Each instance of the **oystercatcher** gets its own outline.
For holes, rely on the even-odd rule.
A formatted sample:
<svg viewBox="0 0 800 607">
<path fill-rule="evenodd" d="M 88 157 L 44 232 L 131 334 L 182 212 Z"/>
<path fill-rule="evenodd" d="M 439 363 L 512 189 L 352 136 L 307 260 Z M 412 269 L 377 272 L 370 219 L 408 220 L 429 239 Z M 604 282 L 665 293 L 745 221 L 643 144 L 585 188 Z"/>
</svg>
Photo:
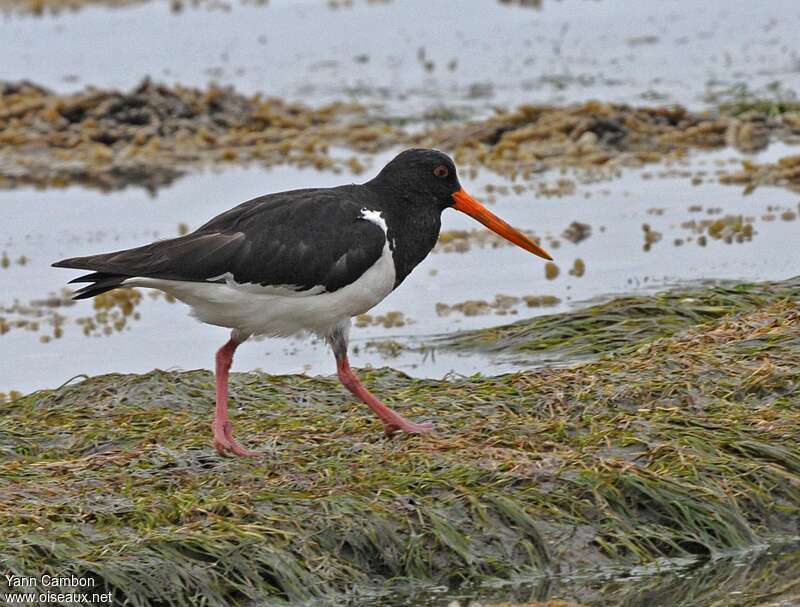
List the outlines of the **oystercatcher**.
<svg viewBox="0 0 800 607">
<path fill-rule="evenodd" d="M 461 187 L 453 161 L 445 153 L 430 149 L 409 149 L 396 156 L 371 180 L 363 184 L 282 192 L 255 198 L 217 216 L 190 234 L 122 251 L 62 260 L 52 266 L 93 271 L 70 282 L 89 284 L 76 291 L 74 299 L 89 298 L 119 287 L 148 287 L 162 290 L 190 306 L 194 317 L 203 322 L 232 329 L 230 339 L 216 353 L 216 413 L 212 424 L 215 449 L 221 454 L 251 456 L 259 453 L 242 448 L 234 439 L 227 409 L 228 375 L 236 347 L 253 335 L 288 336 L 307 331 L 323 337 L 332 346 L 340 382 L 379 417 L 388 435 L 398 431 L 420 433 L 432 430 L 432 424 L 410 422 L 382 403 L 361 384 L 349 366 L 347 353 L 350 318 L 366 312 L 387 297 L 432 250 L 439 236 L 442 212 L 450 207 L 467 214 L 511 242 L 543 258 L 552 259 L 541 247 L 483 207 Z"/>
</svg>

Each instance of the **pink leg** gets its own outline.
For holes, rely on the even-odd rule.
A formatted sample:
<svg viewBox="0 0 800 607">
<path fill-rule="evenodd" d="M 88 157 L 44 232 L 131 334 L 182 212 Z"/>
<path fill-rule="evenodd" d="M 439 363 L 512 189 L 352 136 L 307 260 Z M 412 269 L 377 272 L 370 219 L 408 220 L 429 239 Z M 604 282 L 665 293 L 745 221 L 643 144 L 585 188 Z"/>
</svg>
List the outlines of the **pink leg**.
<svg viewBox="0 0 800 607">
<path fill-rule="evenodd" d="M 390 435 L 398 431 L 403 431 L 409 433 L 425 433 L 433 430 L 433 423 L 414 423 L 404 418 L 384 404 L 369 392 L 359 381 L 350 368 L 346 353 L 342 356 L 337 356 L 337 368 L 338 376 L 343 385 L 354 395 L 367 405 L 382 421 L 386 435 Z"/>
<path fill-rule="evenodd" d="M 228 398 L 228 377 L 234 353 L 240 342 L 232 336 L 226 344 L 217 351 L 216 358 L 216 407 L 215 416 L 212 426 L 214 437 L 214 447 L 220 455 L 259 456 L 258 452 L 245 449 L 234 440 L 232 432 L 232 425 L 229 419 L 227 406 Z"/>
</svg>

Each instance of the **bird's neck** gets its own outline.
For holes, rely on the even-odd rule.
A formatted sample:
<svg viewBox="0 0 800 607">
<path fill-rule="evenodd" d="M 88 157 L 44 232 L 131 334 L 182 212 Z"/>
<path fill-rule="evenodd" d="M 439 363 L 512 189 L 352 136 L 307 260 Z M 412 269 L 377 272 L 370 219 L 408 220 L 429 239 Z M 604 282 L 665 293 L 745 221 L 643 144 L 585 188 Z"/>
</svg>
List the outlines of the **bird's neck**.
<svg viewBox="0 0 800 607">
<path fill-rule="evenodd" d="M 438 239 L 441 226 L 441 211 L 428 204 L 398 209 L 393 213 L 391 208 L 386 209 L 387 219 L 387 235 L 396 271 L 395 289 L 418 264 L 428 255 L 435 245 Z"/>
</svg>

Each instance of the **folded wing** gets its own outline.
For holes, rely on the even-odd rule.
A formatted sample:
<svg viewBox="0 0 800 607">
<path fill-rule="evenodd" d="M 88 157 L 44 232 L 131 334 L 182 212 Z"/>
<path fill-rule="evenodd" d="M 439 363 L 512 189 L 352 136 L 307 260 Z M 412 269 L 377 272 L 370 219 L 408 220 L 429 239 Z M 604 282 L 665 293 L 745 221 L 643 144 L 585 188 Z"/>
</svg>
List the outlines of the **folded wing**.
<svg viewBox="0 0 800 607">
<path fill-rule="evenodd" d="M 127 278 L 142 277 L 199 282 L 220 282 L 230 278 L 238 283 L 289 288 L 298 291 L 314 290 L 333 292 L 353 282 L 380 258 L 386 238 L 380 226 L 363 218 L 362 205 L 354 198 L 348 198 L 347 187 L 330 190 L 299 190 L 263 196 L 244 203 L 216 217 L 191 234 L 130 249 L 92 256 L 65 259 L 52 265 L 94 271 L 72 281 L 91 283 L 76 292 L 75 299 L 90 297 L 120 286 Z"/>
</svg>

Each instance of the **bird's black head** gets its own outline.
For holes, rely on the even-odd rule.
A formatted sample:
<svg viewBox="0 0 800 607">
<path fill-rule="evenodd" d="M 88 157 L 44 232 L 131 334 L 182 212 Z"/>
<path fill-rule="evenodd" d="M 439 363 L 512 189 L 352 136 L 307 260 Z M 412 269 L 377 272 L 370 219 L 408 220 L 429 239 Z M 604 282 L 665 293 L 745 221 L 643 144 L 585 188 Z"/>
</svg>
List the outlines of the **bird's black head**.
<svg viewBox="0 0 800 607">
<path fill-rule="evenodd" d="M 379 174 L 366 186 L 377 190 L 379 194 L 387 195 L 391 201 L 402 202 L 402 210 L 404 214 L 414 213 L 431 216 L 431 211 L 438 211 L 435 220 L 438 234 L 439 215 L 445 208 L 453 208 L 470 216 L 506 239 L 526 250 L 548 260 L 552 259 L 550 255 L 529 238 L 492 213 L 463 189 L 459 182 L 453 161 L 445 154 L 437 150 L 429 149 L 410 149 L 402 152 L 387 164 Z"/>
<path fill-rule="evenodd" d="M 379 187 L 388 189 L 403 198 L 415 204 L 432 204 L 442 210 L 455 204 L 452 195 L 461 189 L 455 165 L 451 158 L 442 152 L 432 149 L 415 148 L 403 151 L 387 164 L 371 183 Z"/>
</svg>

